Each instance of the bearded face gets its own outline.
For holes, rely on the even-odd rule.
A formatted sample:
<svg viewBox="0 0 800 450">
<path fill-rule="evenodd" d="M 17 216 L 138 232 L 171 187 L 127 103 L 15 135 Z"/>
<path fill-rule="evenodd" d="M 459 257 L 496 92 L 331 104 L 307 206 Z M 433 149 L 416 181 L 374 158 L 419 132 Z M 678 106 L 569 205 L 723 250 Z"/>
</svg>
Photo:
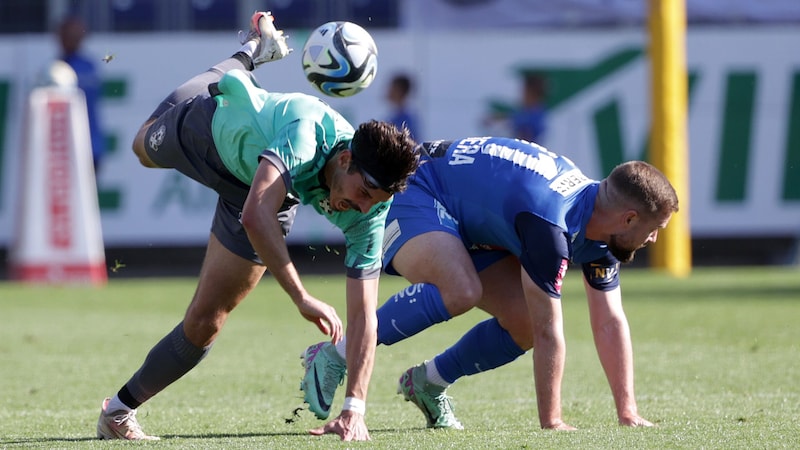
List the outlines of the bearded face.
<svg viewBox="0 0 800 450">
<path fill-rule="evenodd" d="M 618 259 L 622 263 L 630 263 L 634 258 L 637 249 L 645 246 L 643 245 L 636 248 L 630 248 L 620 241 L 622 241 L 619 235 L 612 235 L 608 243 L 609 249 L 613 256 Z"/>
</svg>

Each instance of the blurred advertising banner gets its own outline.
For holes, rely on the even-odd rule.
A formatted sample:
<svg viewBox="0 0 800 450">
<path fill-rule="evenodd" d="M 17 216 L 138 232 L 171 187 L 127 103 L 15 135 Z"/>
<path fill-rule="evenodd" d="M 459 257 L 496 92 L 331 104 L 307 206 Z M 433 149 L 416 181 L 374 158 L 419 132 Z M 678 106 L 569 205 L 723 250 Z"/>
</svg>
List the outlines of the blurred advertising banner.
<svg viewBox="0 0 800 450">
<path fill-rule="evenodd" d="M 423 140 L 507 133 L 504 129 L 487 125 L 486 117 L 498 110 L 512 109 L 519 102 L 523 73 L 536 72 L 547 76 L 548 121 L 543 145 L 576 161 L 590 177 L 601 178 L 623 160 L 646 159 L 649 130 L 649 87 L 646 30 L 631 27 L 582 31 L 566 30 L 370 30 L 380 50 L 377 79 L 368 90 L 346 99 L 324 98 L 355 124 L 370 119 L 389 117 L 386 89 L 392 75 L 401 71 L 414 78 L 413 108 L 419 113 Z M 688 35 L 690 198 L 681 202 L 690 205 L 692 234 L 696 237 L 771 237 L 800 235 L 800 128 L 790 125 L 800 123 L 800 52 L 800 29 L 776 26 L 749 28 L 689 28 Z M 129 148 L 136 131 L 164 96 L 181 83 L 238 50 L 235 33 L 157 34 L 94 34 L 86 44 L 99 60 L 108 53 L 115 57 L 100 67 L 104 85 L 102 112 L 110 149 L 97 178 L 103 238 L 107 246 L 201 245 L 207 241 L 216 194 L 176 172 L 142 168 Z M 16 64 L 0 66 L 0 246 L 9 246 L 19 188 L 20 131 L 26 93 L 33 75 L 56 53 L 50 35 L 0 38 L 0 57 Z M 299 50 L 283 60 L 266 64 L 254 73 L 267 90 L 316 93 L 302 74 Z M 311 211 L 301 208 L 288 241 L 293 244 L 342 243 L 341 232 Z M 293 48 L 301 48 L 308 31 L 287 30 Z M 40 62 L 29 55 L 43 55 Z"/>
</svg>

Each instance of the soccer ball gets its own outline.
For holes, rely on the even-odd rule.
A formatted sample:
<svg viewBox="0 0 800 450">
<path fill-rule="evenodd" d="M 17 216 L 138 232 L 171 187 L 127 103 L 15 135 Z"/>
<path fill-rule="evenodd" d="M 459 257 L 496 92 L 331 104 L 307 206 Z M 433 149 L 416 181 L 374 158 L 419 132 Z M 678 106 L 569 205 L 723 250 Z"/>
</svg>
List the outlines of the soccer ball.
<svg viewBox="0 0 800 450">
<path fill-rule="evenodd" d="M 309 82 L 323 94 L 334 97 L 349 97 L 367 88 L 375 78 L 377 71 L 377 48 L 375 42 L 367 31 L 355 23 L 343 21 L 336 21 L 323 24 L 313 31 L 306 42 L 302 54 L 303 70 Z"/>
</svg>

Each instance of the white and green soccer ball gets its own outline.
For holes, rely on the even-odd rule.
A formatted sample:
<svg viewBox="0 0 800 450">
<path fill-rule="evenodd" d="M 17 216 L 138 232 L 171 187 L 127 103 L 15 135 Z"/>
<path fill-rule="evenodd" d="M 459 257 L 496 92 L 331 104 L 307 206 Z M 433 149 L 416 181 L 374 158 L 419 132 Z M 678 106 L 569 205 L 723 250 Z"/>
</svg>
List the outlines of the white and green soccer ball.
<svg viewBox="0 0 800 450">
<path fill-rule="evenodd" d="M 377 72 L 377 47 L 372 37 L 365 29 L 355 23 L 342 21 L 324 23 L 313 31 L 304 45 L 302 56 L 303 70 L 309 82 L 323 94 L 333 97 L 349 97 L 367 88 L 373 81 Z"/>
</svg>

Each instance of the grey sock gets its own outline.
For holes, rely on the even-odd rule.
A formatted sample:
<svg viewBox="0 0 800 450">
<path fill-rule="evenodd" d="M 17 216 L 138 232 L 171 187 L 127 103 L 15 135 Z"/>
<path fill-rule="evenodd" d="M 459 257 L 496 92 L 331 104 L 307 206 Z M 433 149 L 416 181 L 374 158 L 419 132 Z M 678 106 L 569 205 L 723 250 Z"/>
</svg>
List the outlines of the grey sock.
<svg viewBox="0 0 800 450">
<path fill-rule="evenodd" d="M 183 330 L 183 321 L 152 348 L 141 367 L 126 384 L 126 388 L 130 393 L 140 404 L 152 397 L 195 367 L 210 351 L 212 345 L 202 348 L 194 346 L 187 338 Z"/>
</svg>

